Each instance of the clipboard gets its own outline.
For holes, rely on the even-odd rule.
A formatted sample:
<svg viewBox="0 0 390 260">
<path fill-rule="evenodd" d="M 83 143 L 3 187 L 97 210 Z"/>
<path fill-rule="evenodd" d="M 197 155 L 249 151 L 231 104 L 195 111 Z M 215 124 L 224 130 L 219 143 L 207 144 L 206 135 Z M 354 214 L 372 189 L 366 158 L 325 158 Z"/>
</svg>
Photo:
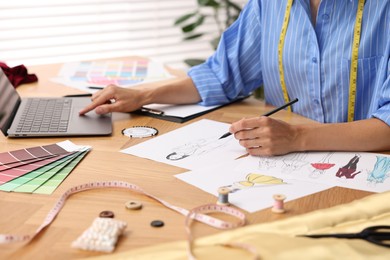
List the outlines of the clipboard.
<svg viewBox="0 0 390 260">
<path fill-rule="evenodd" d="M 134 113 L 160 119 L 178 123 L 183 123 L 200 116 L 213 111 L 227 105 L 240 101 L 250 96 L 246 96 L 236 99 L 236 100 L 226 104 L 214 106 L 202 106 L 198 104 L 180 105 L 153 104 L 147 105 L 136 111 Z"/>
</svg>

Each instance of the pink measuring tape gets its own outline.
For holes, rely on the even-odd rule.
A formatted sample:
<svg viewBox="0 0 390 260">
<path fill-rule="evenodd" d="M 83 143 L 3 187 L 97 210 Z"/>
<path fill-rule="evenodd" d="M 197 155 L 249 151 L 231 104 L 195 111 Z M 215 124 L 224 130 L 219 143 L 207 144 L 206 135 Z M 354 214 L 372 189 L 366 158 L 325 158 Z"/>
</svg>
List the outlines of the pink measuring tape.
<svg viewBox="0 0 390 260">
<path fill-rule="evenodd" d="M 102 188 L 122 188 L 131 190 L 145 195 L 159 202 L 168 208 L 178 212 L 186 217 L 186 229 L 189 239 L 188 238 L 189 246 L 189 255 L 193 258 L 195 258 L 192 252 L 192 239 L 190 227 L 192 220 L 194 219 L 210 226 L 220 229 L 230 229 L 245 225 L 246 219 L 245 214 L 238 210 L 227 206 L 212 204 L 200 206 L 189 211 L 189 210 L 173 205 L 146 192 L 136 185 L 127 182 L 119 181 L 104 181 L 102 182 L 95 182 L 87 183 L 75 186 L 69 189 L 63 194 L 61 196 L 47 215 L 43 222 L 33 234 L 23 235 L 22 236 L 9 234 L 0 234 L 0 244 L 7 244 L 15 242 L 29 242 L 45 228 L 51 224 L 64 205 L 67 198 L 76 193 L 93 189 Z M 204 214 L 211 212 L 222 212 L 234 216 L 240 220 L 236 223 L 224 221 Z M 254 253 L 253 248 L 236 244 L 226 244 L 226 246 L 241 248 Z"/>
</svg>

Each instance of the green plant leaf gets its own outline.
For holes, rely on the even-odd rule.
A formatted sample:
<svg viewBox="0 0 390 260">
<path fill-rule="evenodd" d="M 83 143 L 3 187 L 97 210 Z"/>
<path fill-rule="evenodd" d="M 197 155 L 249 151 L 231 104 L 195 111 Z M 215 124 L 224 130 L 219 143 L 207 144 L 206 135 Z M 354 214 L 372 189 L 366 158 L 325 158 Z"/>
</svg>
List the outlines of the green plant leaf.
<svg viewBox="0 0 390 260">
<path fill-rule="evenodd" d="M 202 59 L 196 59 L 192 58 L 194 59 L 185 59 L 184 62 L 188 65 L 192 67 L 203 63 L 206 61 Z"/>
<path fill-rule="evenodd" d="M 182 39 L 186 40 L 190 40 L 198 38 L 204 35 L 204 33 L 196 33 L 198 34 L 193 34 Z"/>
<path fill-rule="evenodd" d="M 237 20 L 239 16 L 239 14 L 237 15 L 235 15 L 231 17 L 233 21 Z"/>
<path fill-rule="evenodd" d="M 198 4 L 201 6 L 206 6 L 210 7 L 219 8 L 220 6 L 220 4 L 214 0 L 198 0 Z"/>
<path fill-rule="evenodd" d="M 216 50 L 218 46 L 220 40 L 220 36 L 217 37 L 210 41 L 211 44 L 214 50 Z"/>
<path fill-rule="evenodd" d="M 253 92 L 255 98 L 260 99 L 264 99 L 264 88 L 262 87 L 258 88 Z"/>
<path fill-rule="evenodd" d="M 224 28 L 222 28 L 222 25 L 229 26 L 236 20 L 242 9 L 239 5 L 234 2 L 234 0 L 197 0 L 198 8 L 192 13 L 188 13 L 176 19 L 175 25 L 180 25 L 183 32 L 185 36 L 182 40 L 191 40 L 199 38 L 203 36 L 203 33 L 195 33 L 194 30 L 198 27 L 204 23 L 205 17 L 208 15 L 202 13 L 204 9 L 214 9 L 213 11 L 214 15 L 209 16 L 213 19 L 217 26 L 221 27 L 218 32 L 221 33 Z M 191 58 L 183 61 L 190 66 L 194 66 L 204 62 L 205 61 L 201 59 L 197 59 Z M 219 43 L 221 34 L 216 37 L 209 42 L 215 50 Z M 226 17 L 221 18 L 216 15 L 220 11 L 225 11 Z"/>
<path fill-rule="evenodd" d="M 197 20 L 196 22 L 192 23 L 182 27 L 182 31 L 185 33 L 191 32 L 195 29 L 202 24 L 203 24 L 205 17 L 204 15 L 200 15 Z"/>
<path fill-rule="evenodd" d="M 180 17 L 175 20 L 174 25 L 178 25 L 186 21 L 197 14 L 197 12 L 192 12 L 194 13 L 189 13 L 184 15 Z"/>
<path fill-rule="evenodd" d="M 231 7 L 238 12 L 242 12 L 240 11 L 242 10 L 240 6 L 233 2 L 229 0 L 226 0 L 226 3 L 228 7 Z"/>
</svg>

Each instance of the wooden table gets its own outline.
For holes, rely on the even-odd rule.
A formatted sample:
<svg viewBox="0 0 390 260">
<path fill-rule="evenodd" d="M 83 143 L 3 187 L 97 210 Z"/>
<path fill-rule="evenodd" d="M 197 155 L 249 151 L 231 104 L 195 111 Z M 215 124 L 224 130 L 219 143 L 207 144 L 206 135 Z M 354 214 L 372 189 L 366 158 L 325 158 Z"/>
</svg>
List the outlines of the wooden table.
<svg viewBox="0 0 390 260">
<path fill-rule="evenodd" d="M 189 209 L 204 204 L 217 202 L 215 197 L 175 178 L 175 174 L 182 173 L 187 170 L 169 165 L 121 153 L 120 150 L 149 139 L 131 139 L 122 135 L 121 130 L 129 126 L 145 125 L 155 127 L 163 134 L 203 118 L 230 123 L 245 117 L 256 116 L 272 109 L 253 97 L 240 102 L 224 107 L 184 124 L 180 124 L 128 113 L 113 113 L 114 124 L 112 136 L 104 137 L 40 138 L 13 139 L 0 136 L 0 152 L 53 143 L 68 139 L 77 144 L 93 146 L 92 150 L 82 161 L 52 195 L 43 195 L 0 192 L 0 234 L 31 234 L 38 228 L 53 205 L 66 190 L 73 186 L 94 181 L 121 180 L 137 185 L 146 191 L 177 206 Z M 82 192 L 71 196 L 58 216 L 50 226 L 28 244 L 18 243 L 0 246 L 0 259 L 73 259 L 100 255 L 100 253 L 81 251 L 71 248 L 70 244 L 91 224 L 93 219 L 103 210 L 111 210 L 115 212 L 116 218 L 128 222 L 126 234 L 120 239 L 115 252 L 120 252 L 151 245 L 185 239 L 184 217 L 148 197 L 123 189 L 108 188 Z M 367 192 L 337 187 L 286 203 L 287 214 L 273 214 L 269 208 L 252 214 L 247 214 L 249 224 L 267 222 L 282 219 L 352 201 L 372 194 Z M 33 96 L 58 96 L 81 93 L 80 91 L 51 82 L 51 78 L 57 75 L 62 64 L 31 67 L 28 72 L 37 74 L 40 82 L 17 87 L 18 92 L 24 97 Z M 272 116 L 294 124 L 312 122 L 310 120 L 289 112 L 282 111 Z M 220 231 L 199 223 L 193 223 L 194 235 L 197 237 L 216 233 Z M 127 200 L 138 200 L 144 204 L 142 211 L 129 212 L 124 205 Z M 163 220 L 166 224 L 162 229 L 151 228 L 150 222 L 157 219 Z"/>
</svg>

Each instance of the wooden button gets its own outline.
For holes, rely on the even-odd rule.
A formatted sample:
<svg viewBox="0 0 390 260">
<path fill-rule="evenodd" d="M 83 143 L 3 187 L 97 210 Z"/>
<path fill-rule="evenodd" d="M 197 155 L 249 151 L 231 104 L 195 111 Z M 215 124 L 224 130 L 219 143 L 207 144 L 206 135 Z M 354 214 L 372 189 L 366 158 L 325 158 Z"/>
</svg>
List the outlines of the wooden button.
<svg viewBox="0 0 390 260">
<path fill-rule="evenodd" d="M 106 211 L 102 211 L 99 215 L 99 217 L 104 218 L 114 218 L 114 213 L 112 211 L 108 211 L 108 210 Z"/>
<path fill-rule="evenodd" d="M 142 203 L 141 203 L 137 201 L 127 201 L 125 204 L 126 208 L 132 210 L 137 210 L 142 208 Z"/>
<path fill-rule="evenodd" d="M 151 226 L 154 227 L 163 227 L 164 226 L 164 222 L 160 220 L 155 220 L 151 222 Z"/>
</svg>

